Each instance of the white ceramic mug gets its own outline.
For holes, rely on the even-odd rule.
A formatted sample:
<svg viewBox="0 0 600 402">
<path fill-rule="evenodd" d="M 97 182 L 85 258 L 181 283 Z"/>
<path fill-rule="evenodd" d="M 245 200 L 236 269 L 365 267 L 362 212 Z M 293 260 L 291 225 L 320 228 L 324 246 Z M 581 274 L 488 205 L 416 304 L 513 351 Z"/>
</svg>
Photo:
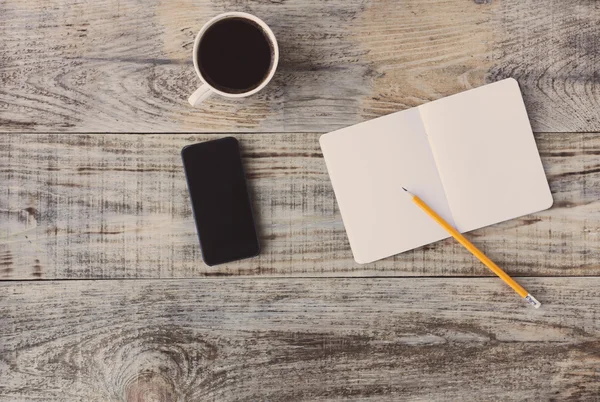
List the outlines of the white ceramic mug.
<svg viewBox="0 0 600 402">
<path fill-rule="evenodd" d="M 195 70 L 197 74 L 203 83 L 188 99 L 189 103 L 195 107 L 199 105 L 212 94 L 215 93 L 225 97 L 234 98 L 240 98 L 252 95 L 264 88 L 271 80 L 276 70 L 279 59 L 279 51 L 276 39 L 271 29 L 262 20 L 255 16 L 244 12 L 228 12 L 219 15 L 208 21 L 201 29 L 197 35 L 194 43 L 193 52 L 193 62 Z M 228 18 L 240 18 L 247 19 L 255 23 L 262 29 L 268 40 L 272 49 L 272 61 L 269 72 L 258 86 L 246 92 L 238 93 L 230 93 L 224 92 L 210 85 L 202 74 L 198 64 L 198 55 L 199 47 L 202 37 L 211 26 L 217 22 Z"/>
</svg>

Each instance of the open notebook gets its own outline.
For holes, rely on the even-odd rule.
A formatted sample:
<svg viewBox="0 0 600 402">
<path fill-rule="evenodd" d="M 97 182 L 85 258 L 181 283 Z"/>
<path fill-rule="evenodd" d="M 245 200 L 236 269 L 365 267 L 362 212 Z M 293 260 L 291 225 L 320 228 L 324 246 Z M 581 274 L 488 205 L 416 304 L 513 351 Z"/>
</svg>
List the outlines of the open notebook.
<svg viewBox="0 0 600 402">
<path fill-rule="evenodd" d="M 553 202 L 517 82 L 513 78 L 501 81 L 323 135 L 319 139 L 355 260 L 359 263 L 367 263 L 446 238 L 448 234 L 402 194 L 401 185 L 421 198 L 461 233 L 549 208 Z"/>
</svg>

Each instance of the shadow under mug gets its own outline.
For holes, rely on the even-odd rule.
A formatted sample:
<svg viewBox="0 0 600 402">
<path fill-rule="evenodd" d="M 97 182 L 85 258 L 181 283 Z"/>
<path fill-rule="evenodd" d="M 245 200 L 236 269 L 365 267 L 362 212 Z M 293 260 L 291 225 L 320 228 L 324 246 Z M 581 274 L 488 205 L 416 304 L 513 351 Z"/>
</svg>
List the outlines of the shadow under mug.
<svg viewBox="0 0 600 402">
<path fill-rule="evenodd" d="M 279 51 L 276 39 L 271 29 L 260 19 L 254 15 L 242 12 L 228 12 L 216 16 L 207 22 L 201 29 L 197 35 L 194 43 L 193 52 L 193 62 L 195 70 L 197 74 L 203 83 L 188 99 L 189 103 L 194 107 L 198 106 L 211 95 L 215 93 L 228 98 L 240 98 L 249 96 L 258 92 L 266 86 L 272 78 L 276 70 L 279 59 Z M 240 18 L 249 20 L 260 27 L 265 35 L 270 44 L 272 51 L 272 61 L 268 72 L 258 86 L 246 92 L 236 93 L 230 93 L 220 90 L 209 84 L 207 79 L 203 76 L 198 63 L 198 55 L 200 43 L 203 36 L 211 26 L 218 22 L 230 18 Z"/>
</svg>

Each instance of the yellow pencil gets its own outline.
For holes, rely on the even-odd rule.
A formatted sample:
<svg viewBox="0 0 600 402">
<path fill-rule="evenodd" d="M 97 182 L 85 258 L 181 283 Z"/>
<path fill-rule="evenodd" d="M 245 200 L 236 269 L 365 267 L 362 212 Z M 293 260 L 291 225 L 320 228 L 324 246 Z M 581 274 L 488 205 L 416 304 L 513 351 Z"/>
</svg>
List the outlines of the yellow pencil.
<svg viewBox="0 0 600 402">
<path fill-rule="evenodd" d="M 458 231 L 454 228 L 417 196 L 411 193 L 403 187 L 401 188 L 411 196 L 413 202 L 429 215 L 434 220 L 462 245 L 498 276 L 528 302 L 536 308 L 540 307 L 541 303 L 537 300 L 492 261 L 482 252 L 478 249 Z"/>
</svg>

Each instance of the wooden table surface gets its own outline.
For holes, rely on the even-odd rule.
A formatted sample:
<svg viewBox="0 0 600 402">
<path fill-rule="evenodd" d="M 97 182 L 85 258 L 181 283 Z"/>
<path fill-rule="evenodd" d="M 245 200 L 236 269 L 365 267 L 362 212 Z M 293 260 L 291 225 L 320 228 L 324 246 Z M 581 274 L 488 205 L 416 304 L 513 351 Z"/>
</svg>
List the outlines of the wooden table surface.
<svg viewBox="0 0 600 402">
<path fill-rule="evenodd" d="M 91 0 L 0 0 L 0 395 L 0 401 L 42 401 L 417 400 L 446 401 L 600 400 L 600 2 L 588 0 L 332 0 L 183 1 Z M 509 76 L 519 81 L 555 202 L 550 210 L 478 230 L 468 237 L 540 299 L 544 307 L 532 309 L 455 242 L 447 240 L 371 264 L 355 264 L 317 141 L 321 133 L 411 107 Z M 263 251 L 259 258 L 213 267 L 202 264 L 179 155 L 182 146 L 229 134 L 240 139 L 256 211 Z M 232 9 L 254 13 L 269 24 L 280 41 L 281 63 L 272 83 L 261 93 L 241 101 L 212 97 L 199 109 L 190 109 L 185 100 L 199 83 L 190 60 L 194 35 L 209 17 Z"/>
</svg>

